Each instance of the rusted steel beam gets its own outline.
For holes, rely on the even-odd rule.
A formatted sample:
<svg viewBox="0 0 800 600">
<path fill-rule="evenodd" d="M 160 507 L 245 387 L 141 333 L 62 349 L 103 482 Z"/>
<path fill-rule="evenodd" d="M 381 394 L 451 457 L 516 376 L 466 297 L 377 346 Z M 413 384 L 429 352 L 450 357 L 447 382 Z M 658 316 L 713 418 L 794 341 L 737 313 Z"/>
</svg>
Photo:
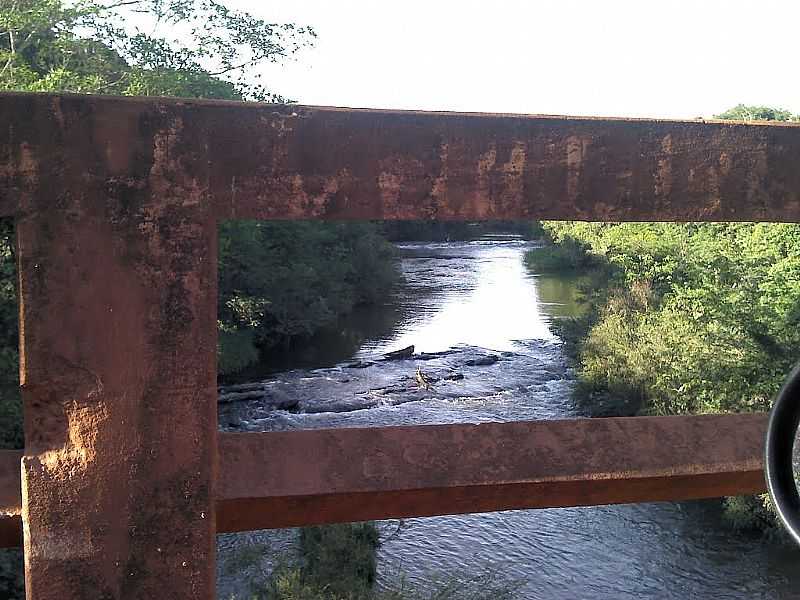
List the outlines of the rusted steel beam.
<svg viewBox="0 0 800 600">
<path fill-rule="evenodd" d="M 94 201 L 121 201 L 168 176 L 152 169 L 166 142 L 172 160 L 188 172 L 204 173 L 192 182 L 199 205 L 213 204 L 217 218 L 300 219 L 562 219 L 613 221 L 800 221 L 800 128 L 796 125 L 690 121 L 666 121 L 362 110 L 191 100 L 0 94 L 0 213 L 10 214 L 19 208 L 20 194 L 34 186 L 43 172 L 63 166 L 52 159 L 63 156 L 66 165 L 83 171 L 86 184 L 104 191 Z"/>
<path fill-rule="evenodd" d="M 26 114 L 0 109 L 0 131 L 20 143 L 4 147 L 4 169 L 18 174 L 19 213 L 16 230 L 20 273 L 20 358 L 26 446 L 22 463 L 22 485 L 26 587 L 29 600 L 104 598 L 212 598 L 215 590 L 214 564 L 216 440 L 216 224 L 205 201 L 208 177 L 202 146 L 184 163 L 170 121 L 150 121 L 145 147 L 117 111 L 93 118 L 91 105 L 74 98 L 61 112 L 52 99 L 25 97 Z"/>
<path fill-rule="evenodd" d="M 536 508 L 691 499 L 763 492 L 762 455 L 766 418 L 765 414 L 565 420 L 492 424 L 324 430 L 254 434 L 220 433 L 220 473 L 217 522 L 217 532 L 294 526 L 360 520 Z M 19 472 L 18 453 L 0 454 L 0 473 Z M 20 508 L 19 492 L 0 496 L 12 513 Z M 18 537 L 0 535 L 0 545 L 18 545 Z"/>
<path fill-rule="evenodd" d="M 227 434 L 220 435 L 221 466 L 219 487 L 218 532 L 376 519 L 480 512 L 515 509 L 681 500 L 761 492 L 766 490 L 762 470 L 763 438 L 766 426 L 765 414 L 592 419 L 461 425 L 324 430 L 292 432 Z"/>
</svg>

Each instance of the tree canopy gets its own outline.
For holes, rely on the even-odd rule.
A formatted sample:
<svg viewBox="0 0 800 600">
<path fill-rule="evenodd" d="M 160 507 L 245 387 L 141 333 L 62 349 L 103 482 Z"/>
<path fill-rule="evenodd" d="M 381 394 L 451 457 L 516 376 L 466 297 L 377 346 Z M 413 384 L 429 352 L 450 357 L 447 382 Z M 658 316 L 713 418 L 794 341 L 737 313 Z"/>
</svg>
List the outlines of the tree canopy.
<svg viewBox="0 0 800 600">
<path fill-rule="evenodd" d="M 740 104 L 715 116 L 715 118 L 725 120 L 756 121 L 798 121 L 800 117 L 787 110 L 779 108 L 764 106 L 756 106 Z"/>
<path fill-rule="evenodd" d="M 257 67 L 265 62 L 282 62 L 313 43 L 316 34 L 313 28 L 289 23 L 271 23 L 245 12 L 233 10 L 214 0 L 80 0 L 70 3 L 54 0 L 7 0 L 0 12 L 0 90 L 50 91 L 123 95 L 151 95 L 281 101 L 286 99 L 263 83 Z"/>
</svg>

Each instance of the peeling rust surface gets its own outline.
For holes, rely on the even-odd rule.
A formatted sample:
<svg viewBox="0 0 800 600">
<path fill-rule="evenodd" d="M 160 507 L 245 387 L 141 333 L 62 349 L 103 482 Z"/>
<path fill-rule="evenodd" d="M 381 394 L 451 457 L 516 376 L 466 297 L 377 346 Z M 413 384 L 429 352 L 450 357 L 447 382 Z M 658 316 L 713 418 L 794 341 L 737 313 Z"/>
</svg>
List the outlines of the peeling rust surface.
<svg viewBox="0 0 800 600">
<path fill-rule="evenodd" d="M 0 101 L 0 126 L 17 143 L 3 147 L 6 174 L 17 174 L 12 186 L 18 202 L 17 237 L 20 269 L 21 379 L 25 413 L 26 446 L 22 463 L 22 508 L 28 599 L 116 598 L 213 598 L 214 585 L 214 493 L 216 450 L 216 227 L 206 200 L 207 180 L 202 141 L 183 132 L 181 121 L 143 104 L 121 103 L 111 113 L 88 99 L 20 96 Z"/>
<path fill-rule="evenodd" d="M 169 151 L 171 159 L 206 177 L 197 182 L 200 205 L 211 204 L 218 219 L 241 218 L 276 219 L 562 219 L 612 221 L 800 221 L 800 172 L 795 165 L 800 152 L 800 126 L 787 124 L 748 124 L 725 122 L 667 121 L 364 110 L 189 100 L 0 94 L 0 212 L 11 213 L 19 206 L 21 193 L 35 183 L 42 156 L 78 142 L 87 151 L 81 155 L 87 182 L 126 194 L 149 184 L 155 174 L 148 172 L 153 151 Z M 62 104 L 72 107 L 54 122 L 33 116 L 56 113 Z M 24 129 L 40 130 L 54 126 L 53 135 L 33 139 Z M 81 120 L 81 113 L 94 115 L 91 122 Z"/>
<path fill-rule="evenodd" d="M 760 492 L 765 490 L 762 461 L 766 414 L 588 419 L 506 423 L 302 431 L 266 433 L 220 434 L 220 497 L 218 507 L 218 532 L 376 519 L 494 511 L 499 510 L 681 500 Z"/>
</svg>

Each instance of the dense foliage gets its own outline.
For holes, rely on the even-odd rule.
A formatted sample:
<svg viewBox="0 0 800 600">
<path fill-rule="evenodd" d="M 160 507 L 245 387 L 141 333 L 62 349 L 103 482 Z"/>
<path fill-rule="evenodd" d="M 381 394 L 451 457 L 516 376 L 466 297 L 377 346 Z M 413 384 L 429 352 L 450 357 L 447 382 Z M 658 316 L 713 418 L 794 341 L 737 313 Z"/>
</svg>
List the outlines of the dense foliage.
<svg viewBox="0 0 800 600">
<path fill-rule="evenodd" d="M 788 224 L 618 224 L 546 223 L 546 227 L 556 244 L 569 240 L 569 247 L 581 246 L 594 263 L 603 265 L 609 275 L 607 287 L 594 291 L 592 311 L 577 332 L 578 372 L 581 384 L 579 390 L 584 398 L 615 397 L 619 406 L 636 406 L 644 414 L 667 414 L 766 411 L 800 352 L 800 226 Z M 767 497 L 728 499 L 729 514 L 737 525 L 769 528 L 773 525 Z"/>
<path fill-rule="evenodd" d="M 18 348 L 18 318 L 16 288 L 16 269 L 13 239 L 13 228 L 9 220 L 0 220 L 0 449 L 22 447 L 23 440 L 22 427 L 22 409 L 19 391 L 18 368 L 19 363 Z M 23 572 L 22 553 L 16 550 L 0 550 L 0 598 L 23 598 Z"/>
<path fill-rule="evenodd" d="M 150 95 L 267 100 L 282 99 L 280 95 L 264 86 L 255 67 L 266 61 L 278 63 L 313 42 L 314 29 L 290 24 L 269 23 L 244 12 L 233 10 L 217 0 L 127 0 L 123 1 L 79 0 L 72 2 L 57 0 L 12 0 L 2 3 L 0 17 L 0 90 L 47 91 L 125 95 Z"/>
<path fill-rule="evenodd" d="M 581 347 L 581 377 L 591 388 L 641 396 L 643 411 L 654 414 L 669 414 L 766 410 L 780 383 L 800 355 L 800 226 L 783 224 L 617 224 L 549 223 L 545 226 L 556 243 L 584 246 L 586 253 L 610 266 L 610 289 L 599 317 Z"/>
<path fill-rule="evenodd" d="M 0 448 L 18 448 L 22 446 L 21 404 L 18 389 L 18 367 L 19 363 L 18 344 L 18 318 L 16 288 L 16 268 L 14 246 L 12 242 L 13 229 L 9 220 L 0 220 Z"/>
<path fill-rule="evenodd" d="M 720 114 L 715 116 L 715 118 L 725 120 L 756 121 L 797 121 L 800 117 L 787 110 L 778 108 L 763 106 L 752 106 L 740 104 Z"/>
<path fill-rule="evenodd" d="M 259 352 L 307 338 L 358 304 L 380 302 L 397 278 L 393 247 L 378 233 L 377 225 L 361 224 L 294 222 L 238 222 L 223 223 L 220 232 L 220 277 L 219 314 L 221 351 L 219 365 L 220 373 L 234 372 L 259 359 Z"/>
<path fill-rule="evenodd" d="M 641 413 L 664 415 L 669 414 L 766 411 L 793 365 L 800 359 L 800 226 L 792 224 L 650 223 L 607 224 L 567 222 L 551 222 L 543 224 L 555 246 L 529 254 L 528 262 L 536 267 L 557 269 L 596 268 L 607 274 L 604 285 L 588 294 L 593 304 L 584 321 L 565 330 L 579 337 L 576 344 L 581 395 L 587 400 L 609 397 L 619 399 L 619 406 L 636 406 Z M 772 524 L 767 497 L 728 499 L 729 513 L 738 525 L 764 527 Z M 723 118 L 792 118 L 788 112 L 760 107 L 739 106 L 719 116 Z"/>
</svg>

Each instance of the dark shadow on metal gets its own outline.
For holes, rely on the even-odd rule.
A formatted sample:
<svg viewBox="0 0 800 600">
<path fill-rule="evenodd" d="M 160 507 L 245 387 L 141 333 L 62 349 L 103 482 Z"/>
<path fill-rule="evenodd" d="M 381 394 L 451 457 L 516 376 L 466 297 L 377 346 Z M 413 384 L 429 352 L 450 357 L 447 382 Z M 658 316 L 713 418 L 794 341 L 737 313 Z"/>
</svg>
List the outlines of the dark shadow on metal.
<svg viewBox="0 0 800 600">
<path fill-rule="evenodd" d="M 793 466 L 793 449 L 798 427 L 800 423 L 800 365 L 798 365 L 789 376 L 778 395 L 771 412 L 766 437 L 765 460 L 765 471 L 768 489 L 778 513 L 787 529 L 798 544 L 800 544 L 800 499 L 794 477 Z"/>
</svg>

